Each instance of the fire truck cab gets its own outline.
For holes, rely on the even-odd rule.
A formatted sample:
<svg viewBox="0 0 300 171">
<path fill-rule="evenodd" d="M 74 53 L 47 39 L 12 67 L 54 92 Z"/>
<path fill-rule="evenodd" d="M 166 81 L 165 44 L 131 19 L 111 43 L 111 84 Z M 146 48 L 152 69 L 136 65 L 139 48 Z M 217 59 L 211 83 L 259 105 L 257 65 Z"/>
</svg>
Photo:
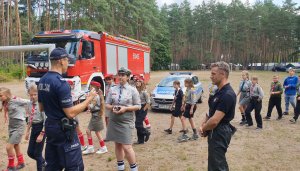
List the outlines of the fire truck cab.
<svg viewBox="0 0 300 171">
<path fill-rule="evenodd" d="M 69 62 L 69 67 L 67 71 L 63 76 L 66 80 L 71 80 L 74 84 L 72 92 L 74 96 L 73 100 L 75 100 L 79 95 L 88 90 L 89 85 L 92 80 L 99 82 L 102 86 L 100 88 L 105 89 L 104 74 L 111 74 L 116 75 L 118 68 L 125 67 L 131 70 L 134 75 L 138 75 L 144 77 L 146 83 L 150 78 L 150 48 L 147 43 L 132 39 L 122 35 L 116 36 L 109 35 L 108 33 L 102 32 L 97 32 L 82 30 L 59 30 L 57 31 L 47 31 L 41 32 L 34 36 L 32 40 L 32 44 L 54 44 L 58 47 L 65 48 L 72 58 Z M 41 77 L 48 71 L 50 66 L 49 59 L 49 53 L 46 50 L 38 51 L 31 52 L 27 60 L 27 68 L 26 89 L 31 82 L 38 82 Z"/>
</svg>

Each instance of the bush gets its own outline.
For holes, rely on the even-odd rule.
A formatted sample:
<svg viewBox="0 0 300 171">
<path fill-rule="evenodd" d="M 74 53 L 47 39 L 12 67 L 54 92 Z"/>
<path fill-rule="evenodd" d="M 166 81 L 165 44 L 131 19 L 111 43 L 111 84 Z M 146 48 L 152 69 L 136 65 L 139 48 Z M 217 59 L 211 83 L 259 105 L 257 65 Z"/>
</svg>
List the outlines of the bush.
<svg viewBox="0 0 300 171">
<path fill-rule="evenodd" d="M 181 69 L 186 70 L 196 70 L 197 68 L 198 62 L 194 59 L 184 59 L 183 61 L 182 59 L 181 65 Z"/>
</svg>

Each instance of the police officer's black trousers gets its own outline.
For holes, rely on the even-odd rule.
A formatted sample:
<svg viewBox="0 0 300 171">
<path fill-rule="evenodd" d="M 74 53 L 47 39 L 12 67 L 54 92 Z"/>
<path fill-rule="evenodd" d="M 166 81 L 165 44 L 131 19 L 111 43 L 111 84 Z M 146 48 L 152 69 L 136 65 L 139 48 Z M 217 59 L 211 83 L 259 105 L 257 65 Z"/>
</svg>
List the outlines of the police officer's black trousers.
<svg viewBox="0 0 300 171">
<path fill-rule="evenodd" d="M 37 170 L 38 171 L 42 171 L 42 167 L 45 161 L 42 155 L 42 153 L 44 145 L 45 139 L 45 135 L 44 137 L 42 141 L 43 142 L 38 143 L 36 142 L 37 138 L 40 134 L 43 128 L 43 123 L 38 123 L 40 124 L 32 124 L 31 133 L 28 148 L 27 153 L 29 157 L 35 160 L 36 160 Z"/>
<path fill-rule="evenodd" d="M 259 101 L 255 99 L 251 99 L 249 105 L 247 107 L 245 112 L 248 125 L 251 126 L 253 125 L 252 116 L 251 118 L 251 113 L 254 109 L 255 113 L 255 118 L 257 123 L 257 127 L 262 128 L 263 125 L 262 122 L 261 112 L 260 114 L 262 107 L 262 102 L 261 100 Z"/>
<path fill-rule="evenodd" d="M 47 118 L 45 124 L 45 132 L 47 136 L 47 141 L 45 151 L 45 159 L 47 164 L 46 165 L 45 171 L 62 171 L 63 169 L 66 171 L 82 171 L 84 170 L 84 166 L 82 158 L 81 146 L 78 139 L 76 131 L 73 132 L 74 137 L 73 140 L 67 140 L 67 138 L 66 134 L 62 129 L 60 121 L 54 120 Z"/>
<path fill-rule="evenodd" d="M 296 121 L 298 119 L 300 112 L 300 100 L 297 99 L 296 108 L 294 110 L 294 117 L 293 117 Z M 297 96 L 297 98 L 298 98 L 298 97 Z"/>
<path fill-rule="evenodd" d="M 219 124 L 214 130 L 209 133 L 207 138 L 208 140 L 208 171 L 227 171 L 229 170 L 225 155 L 227 151 L 228 146 L 229 146 L 232 135 L 232 131 L 229 125 L 230 124 Z"/>
<path fill-rule="evenodd" d="M 272 111 L 274 107 L 275 105 L 278 113 L 278 117 L 281 118 L 282 116 L 281 100 L 281 96 L 271 96 L 269 100 L 268 108 L 267 117 L 271 117 L 271 116 Z"/>
<path fill-rule="evenodd" d="M 147 109 L 145 112 L 143 109 L 145 105 L 142 105 L 141 109 L 136 111 L 135 114 L 136 118 L 135 122 L 135 126 L 137 131 L 138 143 L 144 143 L 145 139 L 145 137 L 148 133 L 148 130 L 145 128 L 144 127 L 143 122 L 147 114 Z"/>
</svg>

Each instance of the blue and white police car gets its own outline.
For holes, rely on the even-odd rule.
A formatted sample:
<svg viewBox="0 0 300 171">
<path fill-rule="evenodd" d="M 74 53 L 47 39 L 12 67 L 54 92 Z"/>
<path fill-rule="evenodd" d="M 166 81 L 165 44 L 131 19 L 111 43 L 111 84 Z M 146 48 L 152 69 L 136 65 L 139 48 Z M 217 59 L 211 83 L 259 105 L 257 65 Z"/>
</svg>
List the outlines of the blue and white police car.
<svg viewBox="0 0 300 171">
<path fill-rule="evenodd" d="M 184 81 L 186 78 L 190 78 L 193 80 L 197 98 L 199 103 L 203 102 L 202 101 L 203 89 L 202 83 L 199 80 L 197 76 L 194 75 L 190 72 L 171 72 L 170 75 L 161 80 L 154 89 L 151 94 L 151 108 L 154 110 L 170 110 L 174 97 L 174 92 L 175 90 L 173 86 L 173 81 L 177 80 L 180 81 L 180 85 L 182 90 L 184 94 L 186 89 L 184 86 Z"/>
</svg>

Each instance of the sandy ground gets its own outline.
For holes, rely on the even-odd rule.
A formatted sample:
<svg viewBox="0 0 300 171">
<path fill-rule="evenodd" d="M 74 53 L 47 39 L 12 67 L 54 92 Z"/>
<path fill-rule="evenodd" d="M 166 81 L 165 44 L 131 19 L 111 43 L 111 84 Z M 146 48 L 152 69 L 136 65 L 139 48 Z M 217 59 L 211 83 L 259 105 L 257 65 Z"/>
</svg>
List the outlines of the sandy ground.
<svg viewBox="0 0 300 171">
<path fill-rule="evenodd" d="M 237 171 L 256 171 L 260 170 L 265 171 L 295 171 L 300 170 L 300 129 L 300 123 L 290 125 L 289 120 L 293 115 L 286 116 L 280 121 L 276 121 L 277 113 L 274 108 L 271 121 L 264 121 L 264 129 L 256 132 L 255 127 L 248 129 L 238 125 L 241 116 L 237 108 L 235 118 L 231 123 L 239 129 L 231 141 L 227 154 L 227 158 L 230 170 Z M 170 113 L 160 112 L 149 112 L 149 116 L 152 127 L 152 133 L 149 142 L 143 145 L 134 146 L 139 166 L 139 170 L 164 171 L 198 171 L 207 170 L 207 142 L 206 138 L 200 138 L 199 140 L 180 143 L 176 141 L 179 135 L 180 125 L 180 121 L 176 120 L 172 135 L 167 135 L 162 131 L 169 127 L 170 117 Z M 94 154 L 83 157 L 86 171 L 115 170 L 116 159 L 114 153 L 114 145 L 111 141 L 107 143 L 109 152 L 105 154 L 101 155 Z M 259 82 L 265 92 L 265 97 L 263 101 L 262 117 L 266 115 L 269 96 L 269 88 L 273 73 L 271 72 L 255 72 L 250 74 L 259 76 Z M 5 125 L 3 119 L 3 114 L 0 118 L 0 170 L 4 169 L 7 163 L 5 147 L 7 136 L 7 124 Z M 7 83 L 0 83 L 0 86 L 9 87 L 15 95 L 26 98 L 23 81 L 15 81 Z M 207 99 L 204 97 L 204 102 L 198 106 L 195 116 L 195 121 L 198 127 L 206 111 L 208 110 Z M 152 72 L 151 76 L 151 80 L 148 86 L 148 90 L 151 91 L 161 78 L 169 74 L 167 72 Z M 199 77 L 204 86 L 204 90 L 208 90 L 210 71 L 196 71 L 195 74 Z M 236 91 L 240 78 L 240 72 L 232 72 L 230 76 L 230 82 Z M 90 115 L 83 113 L 79 116 L 82 130 L 86 129 Z M 35 170 L 35 162 L 26 155 L 26 167 L 24 171 L 31 171 Z M 26 154 L 28 142 L 23 140 L 21 145 L 24 154 Z M 279 73 L 281 80 L 288 74 L 285 73 Z M 97 138 L 93 134 L 95 143 Z M 284 101 L 282 101 L 282 107 L 284 107 Z M 95 147 L 99 147 L 97 142 Z M 204 94 L 207 97 L 207 91 Z M 128 170 L 128 164 L 126 164 Z"/>
</svg>

